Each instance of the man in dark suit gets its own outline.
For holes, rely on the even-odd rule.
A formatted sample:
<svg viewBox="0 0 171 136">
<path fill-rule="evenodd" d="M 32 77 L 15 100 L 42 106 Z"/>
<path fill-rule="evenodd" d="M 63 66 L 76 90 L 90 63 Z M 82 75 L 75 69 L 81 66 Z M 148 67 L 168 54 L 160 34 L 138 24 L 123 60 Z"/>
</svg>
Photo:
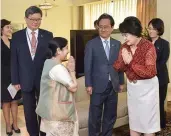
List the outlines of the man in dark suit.
<svg viewBox="0 0 171 136">
<path fill-rule="evenodd" d="M 116 72 L 112 65 L 113 65 L 115 61 L 118 57 L 120 46 L 120 42 L 111 38 L 110 37 L 111 34 L 113 30 L 114 22 L 113 17 L 107 14 L 103 14 L 99 17 L 98 22 L 99 32 L 99 36 L 89 41 L 86 46 L 85 53 L 84 63 L 85 75 L 85 79 L 86 89 L 90 97 L 89 120 L 89 136 L 99 136 L 101 128 L 101 120 L 102 122 L 102 136 L 112 136 L 112 129 L 117 117 L 117 107 L 118 95 L 118 91 L 122 91 L 124 82 L 124 75 L 125 74 Z"/>
<path fill-rule="evenodd" d="M 30 6 L 25 12 L 25 19 L 27 26 L 27 28 L 19 31 L 13 34 L 13 36 L 11 44 L 11 69 L 12 83 L 17 90 L 21 88 L 23 97 L 24 112 L 25 116 L 27 130 L 30 136 L 39 136 L 39 125 L 35 111 L 38 99 L 39 98 L 40 84 L 41 75 L 45 59 L 47 54 L 48 48 L 48 43 L 53 37 L 52 33 L 48 31 L 41 29 L 39 29 L 41 22 L 42 16 L 42 12 L 39 8 L 35 6 Z"/>
</svg>

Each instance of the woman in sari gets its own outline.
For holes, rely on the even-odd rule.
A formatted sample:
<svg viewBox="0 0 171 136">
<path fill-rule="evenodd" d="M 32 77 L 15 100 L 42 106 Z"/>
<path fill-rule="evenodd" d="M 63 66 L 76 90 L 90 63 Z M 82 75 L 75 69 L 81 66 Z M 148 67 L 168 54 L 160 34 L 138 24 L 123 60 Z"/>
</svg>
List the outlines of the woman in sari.
<svg viewBox="0 0 171 136">
<path fill-rule="evenodd" d="M 40 94 L 38 105 L 36 110 L 37 114 L 41 117 L 41 124 L 40 129 L 41 131 L 46 133 L 47 136 L 77 136 L 78 134 L 78 122 L 77 112 L 75 107 L 74 94 L 76 92 L 77 88 L 77 84 L 75 74 L 75 62 L 73 57 L 69 58 L 67 66 L 62 65 L 62 61 L 67 59 L 66 58 L 68 53 L 68 45 L 67 47 L 68 42 L 65 38 L 59 37 L 54 37 L 49 43 L 49 49 L 51 53 L 50 58 L 45 61 L 41 79 Z"/>
</svg>

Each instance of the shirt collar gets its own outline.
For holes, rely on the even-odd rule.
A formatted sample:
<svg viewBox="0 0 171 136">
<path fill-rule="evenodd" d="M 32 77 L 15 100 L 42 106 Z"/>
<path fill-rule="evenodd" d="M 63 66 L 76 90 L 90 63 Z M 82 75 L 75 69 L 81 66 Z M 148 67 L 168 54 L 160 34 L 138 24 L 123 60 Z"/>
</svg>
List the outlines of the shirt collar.
<svg viewBox="0 0 171 136">
<path fill-rule="evenodd" d="M 28 34 L 31 34 L 32 30 L 27 27 L 27 30 Z M 36 35 L 38 35 L 38 31 L 40 30 L 37 29 L 34 31 Z"/>
<path fill-rule="evenodd" d="M 109 44 L 110 42 L 110 37 L 106 40 L 104 38 L 100 37 L 103 43 L 104 43 L 104 41 L 108 41 Z"/>
</svg>

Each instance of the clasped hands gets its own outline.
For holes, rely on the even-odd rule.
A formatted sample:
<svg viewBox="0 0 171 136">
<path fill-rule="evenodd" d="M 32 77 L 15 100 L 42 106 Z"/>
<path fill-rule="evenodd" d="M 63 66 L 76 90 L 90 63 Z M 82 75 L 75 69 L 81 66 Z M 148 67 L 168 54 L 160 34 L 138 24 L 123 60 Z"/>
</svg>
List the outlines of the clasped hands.
<svg viewBox="0 0 171 136">
<path fill-rule="evenodd" d="M 130 64 L 130 62 L 131 62 L 133 58 L 131 52 L 130 52 L 125 48 L 123 48 L 122 51 L 122 57 L 125 64 Z"/>
<path fill-rule="evenodd" d="M 127 52 L 129 51 L 125 48 L 122 49 L 122 54 L 121 54 L 124 62 L 125 64 L 129 64 L 132 60 L 133 57 L 132 56 L 131 52 Z M 93 90 L 93 88 L 91 87 L 86 87 L 86 90 L 89 95 L 91 95 Z M 120 88 L 119 92 L 122 92 L 124 88 L 124 86 L 122 85 L 120 85 L 119 90 Z"/>
<path fill-rule="evenodd" d="M 75 72 L 75 60 L 73 56 L 70 56 L 70 57 L 66 66 L 66 68 L 67 68 L 69 72 Z"/>
</svg>

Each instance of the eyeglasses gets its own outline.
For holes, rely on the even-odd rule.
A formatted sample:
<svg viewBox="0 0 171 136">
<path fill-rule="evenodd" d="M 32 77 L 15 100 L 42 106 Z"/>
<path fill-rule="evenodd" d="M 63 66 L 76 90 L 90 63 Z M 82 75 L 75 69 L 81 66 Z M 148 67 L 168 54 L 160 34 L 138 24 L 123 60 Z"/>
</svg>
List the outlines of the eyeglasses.
<svg viewBox="0 0 171 136">
<path fill-rule="evenodd" d="M 39 18 L 39 19 L 27 18 L 28 19 L 32 22 L 39 22 L 43 19 Z"/>
<path fill-rule="evenodd" d="M 111 28 L 108 26 L 98 26 L 98 28 L 101 32 L 101 30 L 106 30 L 107 31 Z"/>
</svg>

